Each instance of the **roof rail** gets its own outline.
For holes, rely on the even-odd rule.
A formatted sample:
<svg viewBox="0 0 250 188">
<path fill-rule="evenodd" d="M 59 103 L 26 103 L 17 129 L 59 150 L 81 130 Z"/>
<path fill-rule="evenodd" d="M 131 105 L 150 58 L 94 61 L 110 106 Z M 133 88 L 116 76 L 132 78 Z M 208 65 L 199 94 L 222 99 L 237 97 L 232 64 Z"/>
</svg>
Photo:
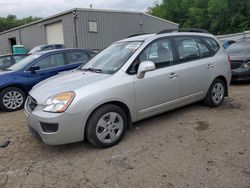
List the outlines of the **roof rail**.
<svg viewBox="0 0 250 188">
<path fill-rule="evenodd" d="M 127 36 L 126 38 L 129 38 L 138 36 L 148 34 L 150 33 L 141 33 L 139 34 L 135 34 Z"/>
<path fill-rule="evenodd" d="M 169 29 L 163 30 L 157 33 L 158 34 L 170 33 L 175 32 L 190 32 L 205 33 L 209 33 L 208 31 L 203 29 L 189 28 L 178 28 L 176 29 Z"/>
</svg>

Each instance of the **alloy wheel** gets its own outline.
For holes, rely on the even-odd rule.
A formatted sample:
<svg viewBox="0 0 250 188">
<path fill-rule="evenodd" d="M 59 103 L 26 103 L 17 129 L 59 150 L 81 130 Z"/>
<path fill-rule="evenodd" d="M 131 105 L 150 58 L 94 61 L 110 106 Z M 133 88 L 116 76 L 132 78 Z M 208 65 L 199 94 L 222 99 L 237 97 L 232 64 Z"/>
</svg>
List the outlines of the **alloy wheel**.
<svg viewBox="0 0 250 188">
<path fill-rule="evenodd" d="M 21 107 L 24 101 L 24 99 L 21 93 L 17 91 L 10 91 L 6 93 L 3 97 L 3 105 L 7 108 L 13 110 L 17 109 L 17 108 Z"/>
<path fill-rule="evenodd" d="M 116 112 L 110 112 L 105 114 L 99 119 L 99 120 L 96 127 L 96 135 L 100 142 L 101 141 L 103 143 L 111 143 L 116 141 L 120 136 L 121 135 L 124 128 L 124 123 L 122 118 L 120 114 Z"/>
</svg>

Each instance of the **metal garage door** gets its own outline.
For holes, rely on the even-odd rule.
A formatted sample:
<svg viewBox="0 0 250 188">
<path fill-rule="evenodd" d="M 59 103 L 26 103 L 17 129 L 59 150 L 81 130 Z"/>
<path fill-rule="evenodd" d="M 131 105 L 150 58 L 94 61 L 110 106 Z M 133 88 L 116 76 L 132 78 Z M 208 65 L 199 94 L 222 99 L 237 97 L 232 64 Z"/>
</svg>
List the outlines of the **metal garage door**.
<svg viewBox="0 0 250 188">
<path fill-rule="evenodd" d="M 46 30 L 47 40 L 47 44 L 64 44 L 63 29 L 63 27 L 62 22 L 58 22 L 53 24 L 47 25 L 46 26 Z"/>
</svg>

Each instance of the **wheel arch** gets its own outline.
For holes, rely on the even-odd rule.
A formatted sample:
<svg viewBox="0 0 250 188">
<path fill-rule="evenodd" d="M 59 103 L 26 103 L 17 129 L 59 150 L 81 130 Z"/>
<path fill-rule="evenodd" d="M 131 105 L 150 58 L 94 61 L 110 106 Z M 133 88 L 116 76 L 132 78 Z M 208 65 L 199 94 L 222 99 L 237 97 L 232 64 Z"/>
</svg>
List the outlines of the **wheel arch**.
<svg viewBox="0 0 250 188">
<path fill-rule="evenodd" d="M 123 102 L 114 100 L 115 101 L 111 101 L 103 103 L 94 108 L 89 115 L 87 119 L 86 124 L 87 124 L 92 114 L 98 109 L 105 105 L 112 104 L 117 106 L 121 108 L 125 113 L 128 119 L 128 128 L 131 128 L 132 126 L 132 121 L 131 112 L 128 106 L 124 103 Z M 85 128 L 84 132 L 86 133 L 86 125 Z"/>
<path fill-rule="evenodd" d="M 217 76 L 215 79 L 215 80 L 218 79 L 222 81 L 224 83 L 226 91 L 225 92 L 225 96 L 228 96 L 229 94 L 228 89 L 228 85 L 227 80 L 224 76 L 220 75 L 221 76 Z"/>
<path fill-rule="evenodd" d="M 15 87 L 21 90 L 22 90 L 27 96 L 28 94 L 27 90 L 22 87 L 22 86 L 15 84 L 10 84 L 12 85 L 7 85 L 0 88 L 0 92 L 2 92 L 4 89 L 12 87 Z"/>
</svg>

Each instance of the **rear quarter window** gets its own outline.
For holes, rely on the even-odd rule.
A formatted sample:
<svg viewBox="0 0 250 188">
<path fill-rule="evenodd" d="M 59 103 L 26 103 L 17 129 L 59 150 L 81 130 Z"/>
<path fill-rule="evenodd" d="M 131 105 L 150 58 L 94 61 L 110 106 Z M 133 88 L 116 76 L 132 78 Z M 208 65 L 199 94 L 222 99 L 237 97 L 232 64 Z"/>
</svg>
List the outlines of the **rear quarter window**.
<svg viewBox="0 0 250 188">
<path fill-rule="evenodd" d="M 202 37 L 203 40 L 210 46 L 211 50 L 215 53 L 220 49 L 220 47 L 216 40 L 212 38 L 208 37 Z"/>
</svg>

